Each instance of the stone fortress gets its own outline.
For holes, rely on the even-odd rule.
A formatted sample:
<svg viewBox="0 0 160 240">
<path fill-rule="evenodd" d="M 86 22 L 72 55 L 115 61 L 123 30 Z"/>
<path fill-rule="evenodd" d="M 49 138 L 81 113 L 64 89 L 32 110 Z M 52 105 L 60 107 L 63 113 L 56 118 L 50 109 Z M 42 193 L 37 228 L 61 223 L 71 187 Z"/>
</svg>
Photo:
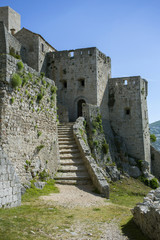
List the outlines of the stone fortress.
<svg viewBox="0 0 160 240">
<path fill-rule="evenodd" d="M 124 172 L 132 176 L 137 175 L 133 172 L 137 170 L 136 161 L 141 159 L 144 163 L 142 172 L 147 172 L 149 178 L 151 173 L 159 177 L 159 172 L 155 169 L 159 168 L 158 156 L 152 158 L 154 162 L 153 165 L 151 160 L 149 127 L 147 105 L 148 86 L 147 81 L 139 76 L 114 78 L 111 77 L 111 59 L 101 52 L 95 47 L 72 50 L 58 51 L 47 42 L 42 36 L 27 29 L 21 27 L 20 15 L 9 7 L 0 7 L 0 121 L 0 142 L 1 157 L 0 160 L 0 207 L 12 206 L 16 206 L 20 204 L 20 198 L 21 184 L 25 184 L 38 174 L 47 171 L 53 178 L 58 170 L 60 161 L 57 126 L 57 105 L 58 107 L 59 122 L 75 122 L 78 117 L 82 116 L 90 119 L 94 114 L 94 109 L 98 109 L 101 114 L 104 133 L 109 146 L 110 157 L 112 161 L 117 163 L 123 160 L 121 166 Z M 25 78 L 25 74 L 30 77 L 30 83 L 22 88 L 14 90 L 11 85 L 12 77 L 18 70 L 17 63 L 22 61 L 24 65 L 23 73 L 21 77 Z M 53 96 L 47 86 L 57 87 L 57 99 L 55 98 L 54 104 L 49 102 Z M 38 95 L 38 91 L 44 90 L 44 86 L 46 86 L 42 104 L 34 100 Z M 96 172 L 94 165 L 88 162 L 91 174 Z M 43 86 L 37 84 L 40 78 Z M 16 59 L 15 56 L 20 56 L 21 60 Z"/>
</svg>

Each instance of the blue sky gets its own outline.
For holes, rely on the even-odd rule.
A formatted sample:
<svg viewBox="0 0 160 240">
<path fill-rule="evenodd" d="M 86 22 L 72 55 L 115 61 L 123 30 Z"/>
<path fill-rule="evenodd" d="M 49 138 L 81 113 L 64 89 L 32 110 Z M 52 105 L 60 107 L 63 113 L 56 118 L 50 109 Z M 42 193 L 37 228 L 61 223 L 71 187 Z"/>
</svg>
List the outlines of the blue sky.
<svg viewBox="0 0 160 240">
<path fill-rule="evenodd" d="M 20 14 L 22 26 L 42 35 L 49 43 L 58 50 L 72 49 L 88 47 L 96 47 L 107 55 L 111 57 L 112 63 L 112 77 L 133 76 L 139 75 L 147 80 L 149 85 L 148 106 L 150 123 L 160 120 L 160 60 L 160 1 L 158 0 L 113 0 L 111 1 L 105 0 L 29 0 L 25 1 L 19 0 L 0 0 L 0 6 L 9 6 Z"/>
</svg>

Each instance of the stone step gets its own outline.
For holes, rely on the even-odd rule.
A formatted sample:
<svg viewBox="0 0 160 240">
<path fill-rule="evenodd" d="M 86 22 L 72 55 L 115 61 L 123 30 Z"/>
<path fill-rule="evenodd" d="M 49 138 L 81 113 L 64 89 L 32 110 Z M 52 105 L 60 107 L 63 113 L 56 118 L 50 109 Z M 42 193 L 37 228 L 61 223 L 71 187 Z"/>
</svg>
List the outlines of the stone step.
<svg viewBox="0 0 160 240">
<path fill-rule="evenodd" d="M 73 172 L 67 172 L 69 173 L 63 172 L 58 172 L 54 179 L 57 180 L 88 180 L 90 179 L 88 174 L 87 172 L 83 173 L 84 172 L 80 173 L 82 172 L 75 172 L 77 173 Z"/>
<path fill-rule="evenodd" d="M 71 153 L 75 154 L 73 153 L 79 153 L 79 149 L 78 148 L 74 149 L 70 148 L 72 149 L 63 149 L 59 150 L 60 155 L 63 154 L 73 154 Z"/>
<path fill-rule="evenodd" d="M 67 173 L 72 172 L 83 172 L 84 174 L 87 173 L 86 169 L 84 165 L 80 165 L 76 166 L 72 165 L 67 166 L 69 165 L 64 165 L 62 166 L 61 164 L 60 170 L 59 168 L 58 172 L 69 172 Z"/>
<path fill-rule="evenodd" d="M 67 143 L 69 144 L 61 145 L 59 147 L 60 151 L 62 149 L 78 149 L 77 145 L 75 144 L 71 144 Z"/>
<path fill-rule="evenodd" d="M 73 154 L 69 153 L 71 154 L 60 154 L 60 158 L 61 160 L 68 159 L 78 159 L 76 158 L 81 159 L 81 157 L 80 153 L 71 153 Z"/>
<path fill-rule="evenodd" d="M 72 159 L 70 159 L 60 160 L 60 164 L 63 165 L 70 165 L 77 166 L 84 165 L 83 161 L 77 158 L 77 159 L 70 160 Z"/>
<path fill-rule="evenodd" d="M 58 136 L 58 141 L 75 141 L 74 136 L 73 138 L 73 134 L 72 137 L 64 136 Z"/>
<path fill-rule="evenodd" d="M 74 144 L 72 145 L 76 144 L 75 140 L 66 141 L 65 139 L 65 141 L 63 140 L 59 142 L 59 145 L 67 145 L 65 144 L 70 145 L 71 145 Z"/>
<path fill-rule="evenodd" d="M 58 184 L 69 185 L 91 185 L 91 181 L 89 180 L 56 180 L 57 185 Z"/>
</svg>

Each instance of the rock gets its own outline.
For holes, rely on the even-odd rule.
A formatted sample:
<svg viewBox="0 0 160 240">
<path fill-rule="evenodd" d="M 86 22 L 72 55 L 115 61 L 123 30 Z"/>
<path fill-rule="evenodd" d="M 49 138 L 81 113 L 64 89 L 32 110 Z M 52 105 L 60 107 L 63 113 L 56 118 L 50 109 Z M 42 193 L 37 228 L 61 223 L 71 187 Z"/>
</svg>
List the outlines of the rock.
<svg viewBox="0 0 160 240">
<path fill-rule="evenodd" d="M 131 166 L 129 169 L 129 175 L 132 177 L 137 178 L 142 174 L 138 167 L 134 166 Z"/>
<path fill-rule="evenodd" d="M 116 166 L 106 166 L 106 171 L 109 175 L 112 181 L 115 181 L 120 180 L 120 173 L 117 168 Z"/>
<path fill-rule="evenodd" d="M 39 189 L 43 189 L 43 188 L 46 184 L 46 182 L 44 182 L 36 181 L 38 182 L 34 182 L 35 187 Z"/>
<path fill-rule="evenodd" d="M 136 166 L 137 164 L 134 158 L 129 157 L 128 160 L 129 160 L 129 164 L 132 166 Z"/>
</svg>

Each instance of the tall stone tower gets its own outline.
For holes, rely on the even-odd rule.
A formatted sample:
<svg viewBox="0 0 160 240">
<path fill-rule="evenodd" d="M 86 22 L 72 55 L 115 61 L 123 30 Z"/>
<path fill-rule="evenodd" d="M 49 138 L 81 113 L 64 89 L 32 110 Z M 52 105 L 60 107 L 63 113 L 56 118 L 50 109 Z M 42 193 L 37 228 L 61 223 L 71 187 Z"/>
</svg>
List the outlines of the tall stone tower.
<svg viewBox="0 0 160 240">
<path fill-rule="evenodd" d="M 7 6 L 5 7 L 0 7 L 0 21 L 4 22 L 5 25 L 8 31 L 9 32 L 13 35 L 21 29 L 21 18 L 19 14 L 15 11 L 9 7 Z"/>
<path fill-rule="evenodd" d="M 101 53 L 97 48 L 93 47 L 93 48 L 78 49 L 69 51 L 59 51 L 48 54 L 48 77 L 54 80 L 58 89 L 57 96 L 58 100 L 58 104 L 66 108 L 69 116 L 69 121 L 75 121 L 78 116 L 82 116 L 82 103 L 89 103 L 98 106 L 104 110 L 103 112 L 106 113 L 105 109 L 107 106 L 104 102 L 104 97 L 106 93 L 106 88 L 108 81 L 109 77 L 111 77 L 111 62 L 110 58 Z"/>
<path fill-rule="evenodd" d="M 148 93 L 147 85 L 147 81 L 138 76 L 134 77 L 114 78 L 109 79 L 109 98 L 108 103 L 109 109 L 110 123 L 112 128 L 116 134 L 122 137 L 127 147 L 128 153 L 131 156 L 137 159 L 146 160 L 150 164 L 150 143 L 149 126 L 148 119 L 147 102 L 146 98 Z"/>
</svg>

